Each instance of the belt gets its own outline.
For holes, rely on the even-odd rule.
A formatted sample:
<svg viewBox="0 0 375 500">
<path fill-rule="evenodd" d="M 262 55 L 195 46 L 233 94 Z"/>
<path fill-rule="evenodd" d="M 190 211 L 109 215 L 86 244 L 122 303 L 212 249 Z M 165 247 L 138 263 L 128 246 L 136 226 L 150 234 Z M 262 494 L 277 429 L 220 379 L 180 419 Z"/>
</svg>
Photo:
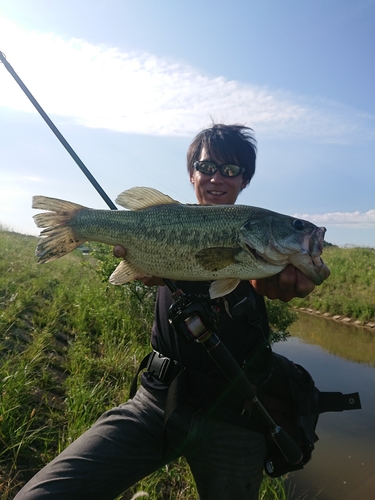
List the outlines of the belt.
<svg viewBox="0 0 375 500">
<path fill-rule="evenodd" d="M 129 395 L 130 399 L 134 397 L 137 389 L 137 382 L 139 374 L 143 369 L 147 369 L 147 371 L 160 381 L 167 386 L 169 386 L 176 376 L 183 370 L 184 366 L 180 363 L 165 356 L 154 350 L 143 358 L 140 364 L 137 372 L 132 382 Z"/>
<path fill-rule="evenodd" d="M 164 356 L 155 350 L 151 352 L 148 358 L 146 366 L 147 371 L 159 380 L 168 386 L 172 381 L 183 369 L 183 365 L 177 361 Z"/>
</svg>

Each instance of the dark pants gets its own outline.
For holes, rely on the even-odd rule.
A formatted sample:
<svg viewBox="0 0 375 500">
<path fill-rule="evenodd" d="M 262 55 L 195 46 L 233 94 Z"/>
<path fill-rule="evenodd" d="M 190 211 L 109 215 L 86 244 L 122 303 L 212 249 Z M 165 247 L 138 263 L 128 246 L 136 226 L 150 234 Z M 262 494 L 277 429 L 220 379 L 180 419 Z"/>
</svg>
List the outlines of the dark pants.
<svg viewBox="0 0 375 500">
<path fill-rule="evenodd" d="M 205 418 L 200 409 L 194 412 L 190 406 L 181 406 L 172 415 L 168 424 L 168 450 L 162 455 L 162 436 L 165 401 L 165 394 L 159 391 L 150 393 L 141 387 L 133 399 L 103 414 L 94 425 L 30 480 L 14 499 L 19 500 L 52 499 L 56 500 L 113 499 L 141 479 L 180 456 L 185 456 L 191 468 L 201 500 L 256 500 L 262 477 L 266 449 L 263 435 L 215 419 Z"/>
</svg>

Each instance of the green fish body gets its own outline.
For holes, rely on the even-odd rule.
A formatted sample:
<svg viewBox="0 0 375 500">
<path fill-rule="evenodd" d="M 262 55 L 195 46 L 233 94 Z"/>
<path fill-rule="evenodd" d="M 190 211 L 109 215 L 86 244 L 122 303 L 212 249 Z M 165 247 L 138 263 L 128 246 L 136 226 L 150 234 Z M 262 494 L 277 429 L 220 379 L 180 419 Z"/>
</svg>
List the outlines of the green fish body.
<svg viewBox="0 0 375 500">
<path fill-rule="evenodd" d="M 70 202 L 39 196 L 33 197 L 33 207 L 49 211 L 34 216 L 37 226 L 44 228 L 36 252 L 39 262 L 43 263 L 61 257 L 86 241 L 95 241 L 111 245 L 122 245 L 126 250 L 126 257 L 115 270 L 110 279 L 112 284 L 120 284 L 147 276 L 155 276 L 173 280 L 214 281 L 210 290 L 211 298 L 222 296 L 233 290 L 241 280 L 258 279 L 277 274 L 290 263 L 296 266 L 318 285 L 329 276 L 329 271 L 321 259 L 325 228 L 319 228 L 312 223 L 260 208 L 242 205 L 184 205 L 153 189 L 137 187 L 124 192 L 115 201 L 128 210 L 115 211 L 90 209 Z"/>
</svg>

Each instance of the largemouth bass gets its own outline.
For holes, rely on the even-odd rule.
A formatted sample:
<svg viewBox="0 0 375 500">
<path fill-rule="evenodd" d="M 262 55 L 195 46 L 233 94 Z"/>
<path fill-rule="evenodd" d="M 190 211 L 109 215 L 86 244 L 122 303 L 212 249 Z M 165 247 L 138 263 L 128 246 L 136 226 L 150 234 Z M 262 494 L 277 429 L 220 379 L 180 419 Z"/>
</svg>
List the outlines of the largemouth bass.
<svg viewBox="0 0 375 500">
<path fill-rule="evenodd" d="M 40 196 L 33 197 L 33 208 L 49 211 L 34 216 L 36 225 L 45 229 L 40 233 L 41 239 L 36 250 L 38 262 L 43 263 L 62 257 L 83 243 L 89 241 L 94 241 L 112 245 L 120 244 L 127 249 L 126 258 L 120 262 L 108 281 L 117 285 L 148 276 L 154 276 L 174 280 L 213 281 L 210 288 L 210 298 L 222 297 L 235 289 L 240 280 L 258 279 L 271 276 L 280 272 L 290 263 L 297 267 L 318 286 L 329 276 L 329 270 L 321 258 L 325 228 L 316 226 L 310 222 L 256 207 L 241 205 L 184 205 L 152 188 L 136 187 L 121 193 L 115 202 L 128 210 L 111 211 L 90 209 L 71 202 Z"/>
</svg>

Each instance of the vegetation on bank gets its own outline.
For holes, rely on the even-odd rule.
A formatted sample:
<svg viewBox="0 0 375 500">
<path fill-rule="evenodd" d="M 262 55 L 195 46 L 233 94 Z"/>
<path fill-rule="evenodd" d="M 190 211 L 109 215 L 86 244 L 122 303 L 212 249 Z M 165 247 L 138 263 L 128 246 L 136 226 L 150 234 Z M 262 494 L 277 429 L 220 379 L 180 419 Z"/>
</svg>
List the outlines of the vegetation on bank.
<svg viewBox="0 0 375 500">
<path fill-rule="evenodd" d="M 93 423 L 106 410 L 126 400 L 131 380 L 140 361 L 150 348 L 149 336 L 153 314 L 155 291 L 136 283 L 121 287 L 109 286 L 107 277 L 117 262 L 103 246 L 96 246 L 96 258 L 84 256 L 77 251 L 56 262 L 41 266 L 37 265 L 34 256 L 36 238 L 0 230 L 0 497 L 5 500 L 12 499 L 20 486 Z M 331 277 L 306 299 L 294 299 L 293 304 L 335 314 L 343 314 L 365 321 L 375 321 L 375 250 L 357 248 L 343 249 L 329 246 L 324 253 L 324 258 L 332 273 Z M 139 490 L 148 492 L 150 499 L 192 499 L 196 497 L 194 484 L 186 462 L 182 459 L 167 468 L 162 469 L 124 493 L 122 499 L 129 499 Z M 293 314 L 287 306 L 274 300 L 268 304 L 274 331 L 286 331 L 293 320 Z M 276 481 L 265 478 L 261 496 L 262 500 L 286 498 L 282 480 Z"/>
<path fill-rule="evenodd" d="M 375 322 L 375 249 L 355 247 L 351 248 L 342 248 L 330 245 L 324 249 L 323 258 L 331 272 L 330 276 L 321 286 L 317 286 L 311 294 L 304 299 L 292 299 L 293 306 L 304 307 L 333 315 L 346 316 L 364 323 Z"/>
<path fill-rule="evenodd" d="M 84 431 L 106 410 L 126 400 L 132 378 L 140 361 L 150 350 L 149 338 L 153 315 L 155 290 L 135 283 L 120 287 L 109 286 L 107 279 L 109 273 L 118 262 L 112 258 L 107 247 L 96 246 L 96 258 L 82 255 L 78 250 L 50 264 L 37 265 L 34 255 L 37 238 L 0 230 L 0 497 L 4 500 L 12 499 L 21 486 L 38 470 Z M 190 500 L 197 497 L 194 484 L 185 460 L 181 459 L 147 478 L 120 497 L 127 500 L 140 490 L 148 492 L 150 500 Z M 283 481 L 265 478 L 260 499 L 265 500 L 286 498 Z M 294 315 L 285 305 L 276 303 L 271 316 L 282 321 L 274 326 L 275 331 L 286 330 Z"/>
<path fill-rule="evenodd" d="M 11 500 L 22 484 L 86 429 L 106 410 L 126 400 L 131 381 L 140 361 L 150 349 L 149 338 L 153 314 L 155 290 L 136 283 L 121 287 L 114 287 L 108 284 L 107 277 L 117 262 L 103 246 L 96 246 L 96 257 L 83 255 L 77 251 L 55 262 L 41 266 L 36 264 L 34 253 L 37 241 L 35 237 L 0 231 L 0 497 L 4 500 Z M 375 249 L 342 249 L 329 246 L 324 253 L 324 258 L 332 273 L 331 277 L 307 299 L 293 299 L 293 304 L 370 321 L 375 321 Z M 194 483 L 185 462 L 182 458 L 168 467 L 162 469 L 127 491 L 121 498 L 127 500 L 140 490 L 148 492 L 150 499 L 175 499 L 186 500 L 196 498 Z M 294 317 L 289 307 L 277 301 L 268 303 L 274 332 L 286 331 Z M 260 499 L 286 499 L 282 480 L 275 481 L 265 478 Z"/>
</svg>

